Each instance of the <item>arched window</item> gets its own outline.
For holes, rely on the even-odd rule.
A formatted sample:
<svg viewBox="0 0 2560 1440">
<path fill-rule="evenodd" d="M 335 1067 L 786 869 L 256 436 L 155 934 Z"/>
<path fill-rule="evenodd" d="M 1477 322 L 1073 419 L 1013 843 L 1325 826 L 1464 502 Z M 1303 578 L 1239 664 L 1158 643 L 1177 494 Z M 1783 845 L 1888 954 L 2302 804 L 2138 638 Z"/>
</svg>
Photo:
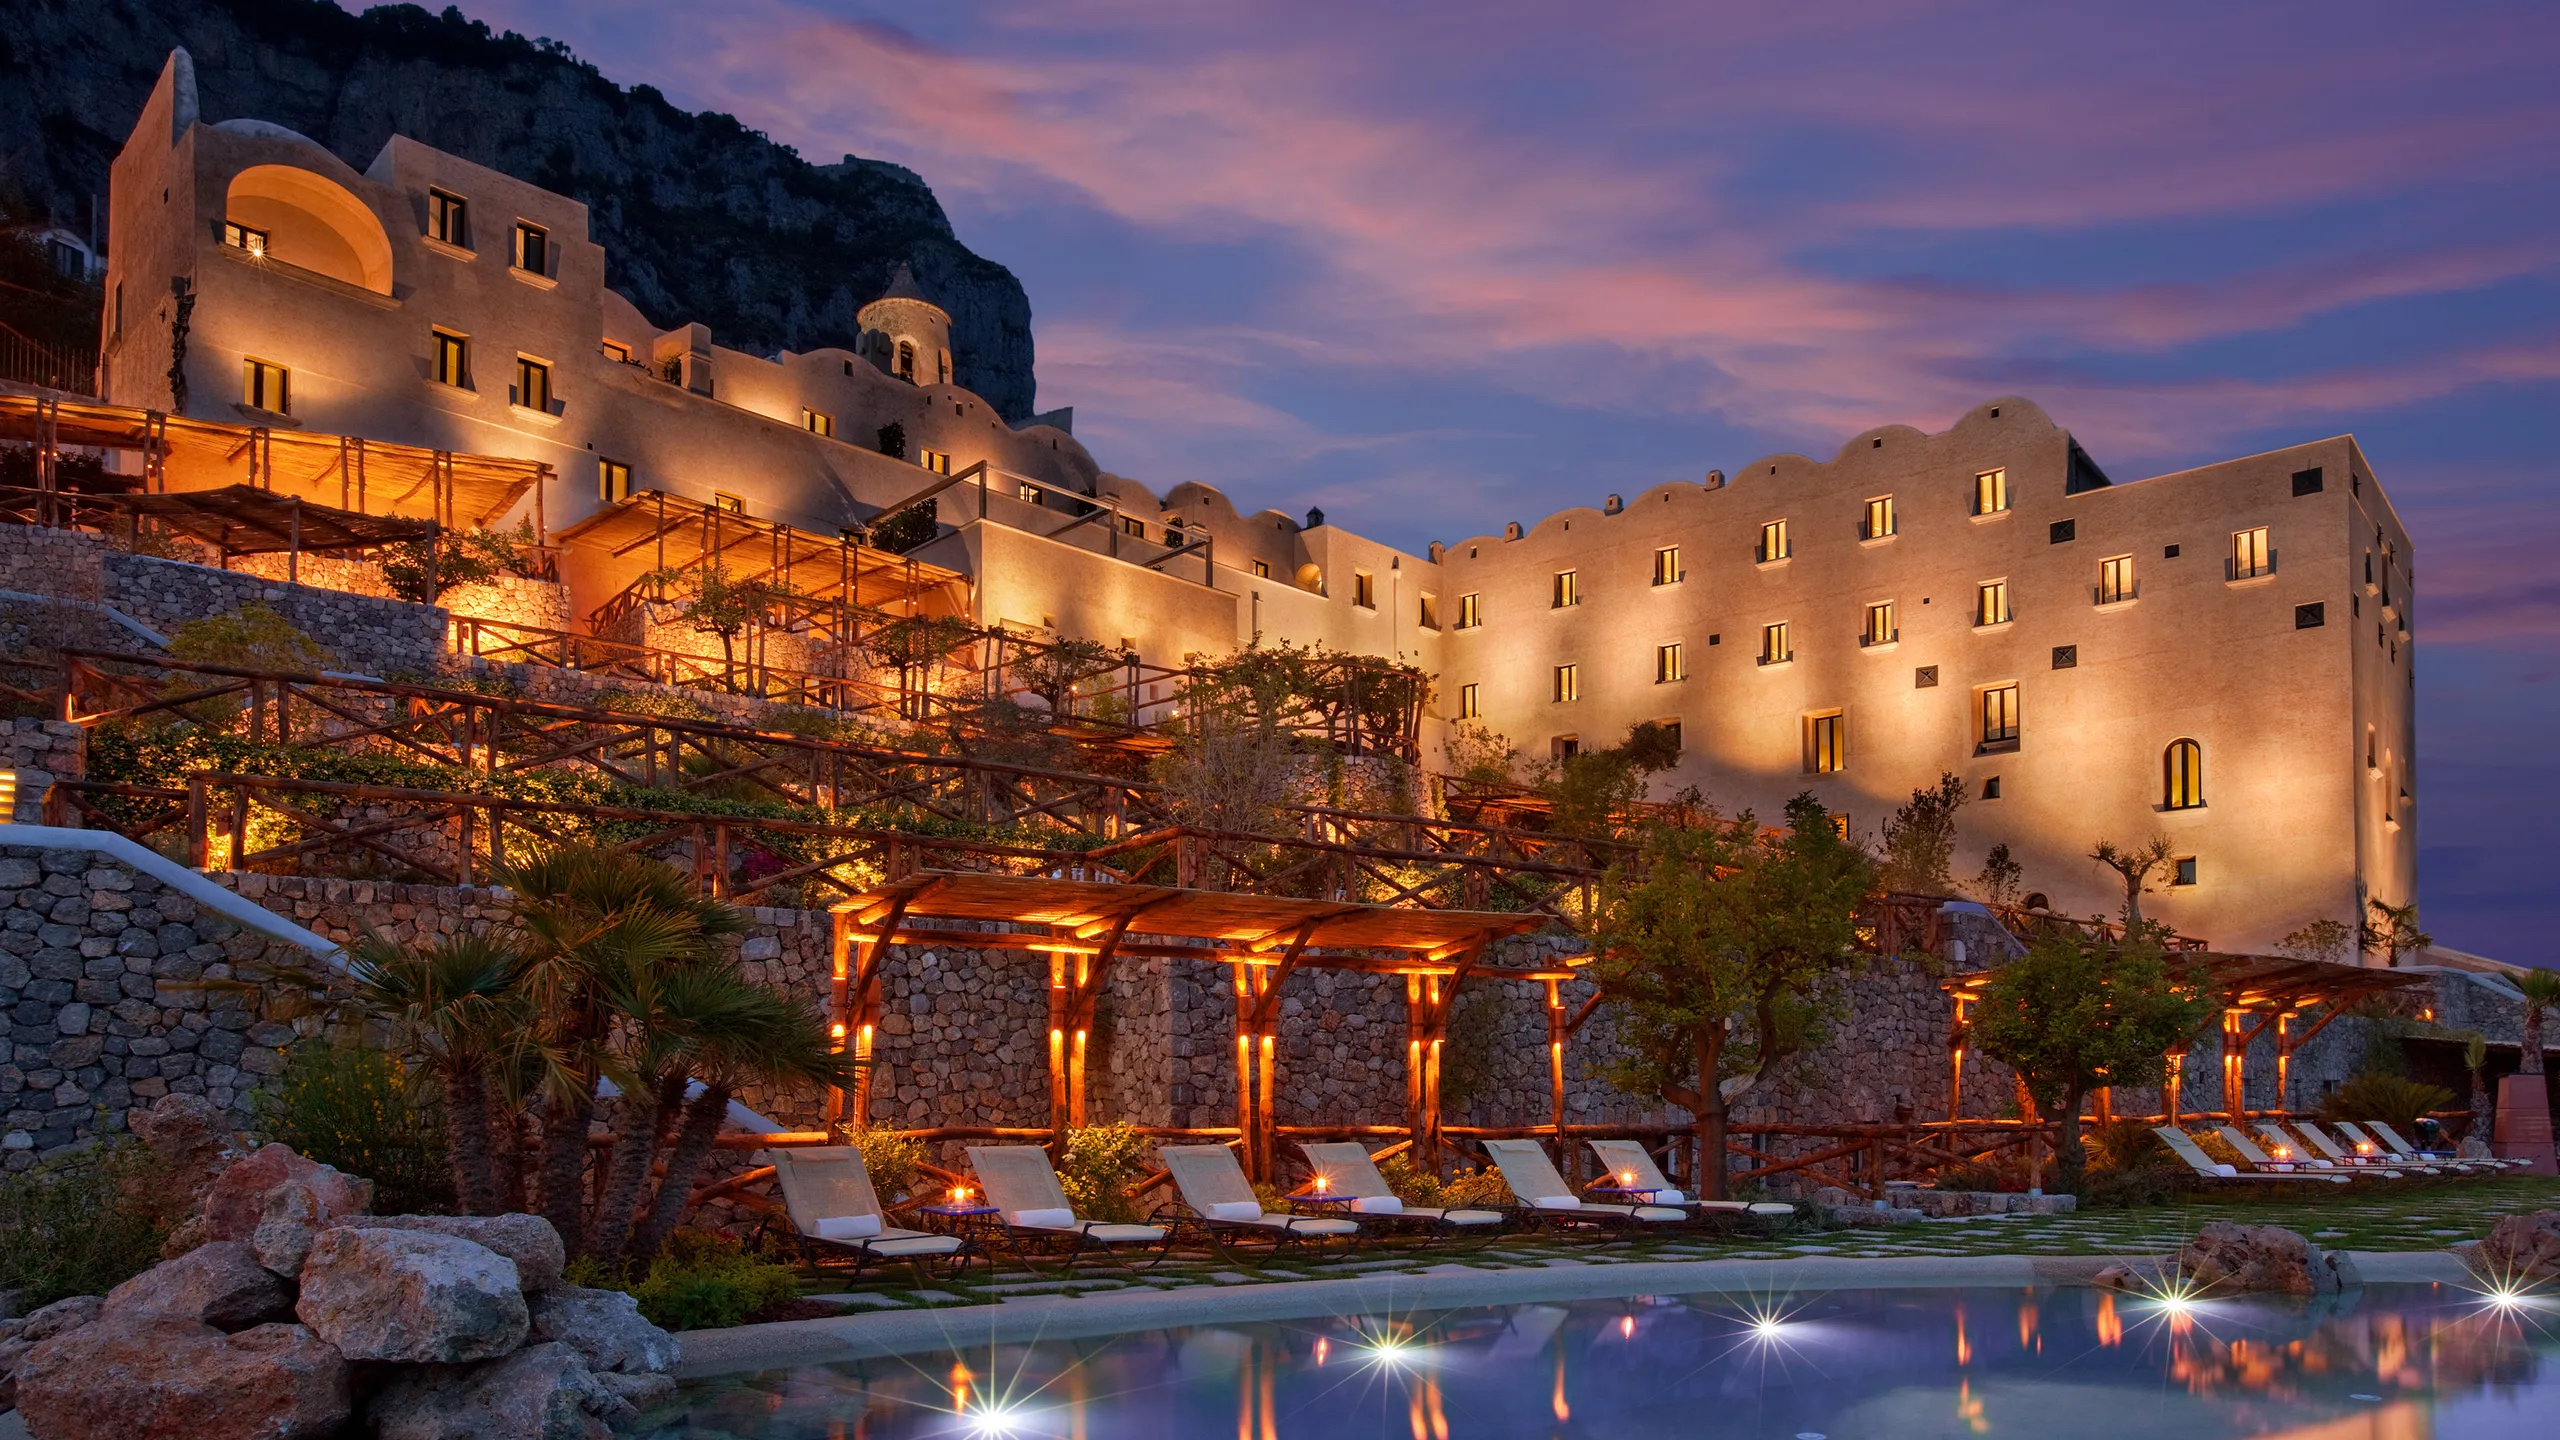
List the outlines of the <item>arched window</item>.
<svg viewBox="0 0 2560 1440">
<path fill-rule="evenodd" d="M 2169 745 L 2163 754 L 2163 808 L 2177 810 L 2204 806 L 2202 753 L 2200 744 L 2192 739 L 2180 739 Z"/>
<path fill-rule="evenodd" d="M 392 256 L 388 238 L 378 218 L 359 199 L 325 176 L 294 166 L 270 164 L 248 167 L 233 177 L 226 192 L 226 230 L 259 237 L 256 246 L 231 241 L 265 258 L 384 295 L 392 293 Z"/>
<path fill-rule="evenodd" d="M 897 343 L 896 351 L 895 374 L 912 382 L 915 378 L 916 353 L 912 342 L 902 340 Z"/>
</svg>

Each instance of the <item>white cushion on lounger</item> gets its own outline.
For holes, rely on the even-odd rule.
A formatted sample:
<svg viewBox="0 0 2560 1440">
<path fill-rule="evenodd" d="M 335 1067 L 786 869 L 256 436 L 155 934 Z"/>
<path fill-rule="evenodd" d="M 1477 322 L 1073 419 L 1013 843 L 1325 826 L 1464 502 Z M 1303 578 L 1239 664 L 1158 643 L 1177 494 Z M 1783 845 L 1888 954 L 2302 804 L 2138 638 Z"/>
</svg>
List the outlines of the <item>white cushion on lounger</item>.
<svg viewBox="0 0 2560 1440">
<path fill-rule="evenodd" d="M 876 1256 L 899 1258 L 929 1255 L 946 1255 L 957 1251 L 962 1243 L 958 1237 L 941 1235 L 914 1235 L 906 1237 L 876 1241 L 867 1247 L 868 1252 Z"/>
<path fill-rule="evenodd" d="M 1354 1198 L 1351 1206 L 1357 1213 L 1393 1215 L 1404 1213 L 1404 1204 L 1398 1196 L 1366 1196 Z"/>
<path fill-rule="evenodd" d="M 1685 1203 L 1687 1198 L 1682 1191 L 1675 1189 L 1665 1189 L 1653 1192 L 1650 1203 L 1675 1206 Z"/>
<path fill-rule="evenodd" d="M 2234 1165 L 2223 1163 L 2217 1163 L 2212 1167 L 2215 1174 L 2224 1177 L 2236 1177 L 2239 1173 Z"/>
<path fill-rule="evenodd" d="M 1260 1219 L 1264 1212 L 1258 1202 L 1241 1201 L 1214 1203 L 1207 1207 L 1209 1218 L 1230 1221 L 1250 1221 Z"/>
<path fill-rule="evenodd" d="M 1085 1231 L 1088 1238 L 1105 1244 L 1128 1243 L 1153 1243 L 1164 1238 L 1165 1232 L 1161 1227 L 1145 1224 L 1099 1223 L 1088 1226 Z"/>
<path fill-rule="evenodd" d="M 1026 1210 L 1015 1212 L 1010 1218 L 1013 1225 L 1036 1228 L 1073 1228 L 1076 1220 L 1072 1210 L 1063 1208 Z"/>
<path fill-rule="evenodd" d="M 820 1238 L 830 1240 L 849 1240 L 871 1237 L 882 1233 L 882 1220 L 877 1214 L 868 1215 L 821 1218 L 815 1222 L 814 1233 Z"/>
<path fill-rule="evenodd" d="M 1532 1198 L 1530 1202 L 1536 1209 L 1566 1211 L 1582 1208 L 1580 1200 L 1570 1196 L 1541 1196 Z"/>
</svg>

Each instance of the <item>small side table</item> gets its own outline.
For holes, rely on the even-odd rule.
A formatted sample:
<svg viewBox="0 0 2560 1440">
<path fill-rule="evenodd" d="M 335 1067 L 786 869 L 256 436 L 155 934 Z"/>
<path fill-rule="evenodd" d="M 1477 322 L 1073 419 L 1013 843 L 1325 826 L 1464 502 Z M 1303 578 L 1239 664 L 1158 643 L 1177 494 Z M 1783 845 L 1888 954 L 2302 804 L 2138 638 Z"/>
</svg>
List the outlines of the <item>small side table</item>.
<svg viewBox="0 0 2560 1440">
<path fill-rule="evenodd" d="M 1598 1199 L 1613 1203 L 1648 1204 L 1659 1191 L 1652 1187 L 1630 1187 L 1593 1185 L 1584 1189 L 1585 1198 Z"/>
<path fill-rule="evenodd" d="M 1312 1207 L 1307 1213 L 1322 1215 L 1338 1212 L 1341 1208 L 1354 1206 L 1359 1197 L 1345 1194 L 1300 1194 L 1283 1197 L 1295 1211 L 1300 1207 Z"/>
<path fill-rule="evenodd" d="M 965 1235 L 994 1227 L 1002 1211 L 993 1206 L 944 1203 L 919 1207 L 917 1212 L 922 1227 L 952 1234 Z"/>
</svg>

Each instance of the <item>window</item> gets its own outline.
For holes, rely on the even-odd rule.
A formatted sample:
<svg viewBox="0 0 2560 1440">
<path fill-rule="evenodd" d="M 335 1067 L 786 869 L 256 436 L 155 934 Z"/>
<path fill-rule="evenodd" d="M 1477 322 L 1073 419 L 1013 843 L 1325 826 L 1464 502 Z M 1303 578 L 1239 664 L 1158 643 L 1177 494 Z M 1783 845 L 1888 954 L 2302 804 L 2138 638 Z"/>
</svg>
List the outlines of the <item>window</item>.
<svg viewBox="0 0 2560 1440">
<path fill-rule="evenodd" d="M 1147 531 L 1144 522 L 1140 517 L 1122 516 L 1119 521 L 1120 531 L 1126 535 L 1143 539 Z"/>
<path fill-rule="evenodd" d="M 1677 719 L 1666 719 L 1651 723 L 1654 730 L 1666 740 L 1672 752 L 1676 754 L 1684 752 L 1683 723 Z"/>
<path fill-rule="evenodd" d="M 2162 559 L 2175 559 L 2180 557 L 2181 551 L 2181 545 L 2173 543 L 2163 546 Z"/>
<path fill-rule="evenodd" d="M 1376 606 L 1374 575 L 1367 572 L 1354 572 L 1353 602 L 1355 606 L 1374 610 Z"/>
<path fill-rule="evenodd" d="M 1863 541 L 1887 538 L 1896 533 L 1896 515 L 1893 497 L 1888 495 L 1871 499 L 1866 502 L 1860 526 L 1860 537 Z"/>
<path fill-rule="evenodd" d="M 1915 668 L 1914 679 L 1915 688 L 1936 688 L 1940 682 L 1939 667 L 1932 665 Z"/>
<path fill-rule="evenodd" d="M 2325 602 L 2312 602 L 2295 606 L 2295 629 L 2321 628 L 2325 623 Z"/>
<path fill-rule="evenodd" d="M 1755 555 L 1756 562 L 1766 563 L 1788 559 L 1791 555 L 1791 544 L 1787 520 L 1782 519 L 1764 523 Z"/>
<path fill-rule="evenodd" d="M 1418 599 L 1418 624 L 1425 629 L 1436 630 L 1440 628 L 1437 609 L 1436 596 L 1429 594 L 1419 594 Z"/>
<path fill-rule="evenodd" d="M 2204 805 L 2201 745 L 2192 739 L 2179 739 L 2169 745 L 2163 753 L 2163 809 L 2174 810 L 2198 808 Z"/>
<path fill-rule="evenodd" d="M 1845 765 L 1845 716 L 1838 712 L 1809 716 L 1806 723 L 1806 769 L 1812 773 L 1821 774 L 1841 771 Z"/>
<path fill-rule="evenodd" d="M 1979 739 L 1977 753 L 2016 748 L 2020 738 L 2019 687 L 2015 684 L 1988 687 L 1979 692 Z"/>
<path fill-rule="evenodd" d="M 2095 602 L 2100 605 L 2116 604 L 2134 599 L 2137 593 L 2132 556 L 2111 557 L 2101 562 L 2099 582 L 2094 592 Z"/>
<path fill-rule="evenodd" d="M 2324 484 L 2324 476 L 2322 467 L 2313 467 L 2292 473 L 2291 480 L 2291 493 L 2295 498 L 2322 493 Z"/>
<path fill-rule="evenodd" d="M 2173 858 L 2171 881 L 2172 887 L 2189 887 L 2198 884 L 2198 862 L 2196 857 L 2186 856 Z"/>
<path fill-rule="evenodd" d="M 436 383 L 459 388 L 470 388 L 467 337 L 443 330 L 432 330 L 431 335 L 431 376 Z"/>
<path fill-rule="evenodd" d="M 952 378 L 952 360 L 949 350 L 940 350 L 938 354 L 938 383 L 948 385 Z"/>
<path fill-rule="evenodd" d="M 2049 527 L 2049 544 L 2057 544 L 2072 542 L 2076 537 L 2076 520 L 2059 520 L 2051 523 Z"/>
<path fill-rule="evenodd" d="M 2076 644 L 2051 647 L 2051 668 L 2056 670 L 2076 668 L 2077 662 L 2077 648 Z"/>
<path fill-rule="evenodd" d="M 1981 792 L 1981 797 L 1984 801 L 2001 799 L 2001 778 L 1995 775 L 1985 778 Z"/>
<path fill-rule="evenodd" d="M 1268 578 L 1272 575 L 1269 563 L 1264 560 L 1256 559 L 1251 562 L 1251 573 L 1260 578 Z"/>
<path fill-rule="evenodd" d="M 1788 625 L 1785 621 L 1764 626 L 1762 632 L 1762 645 L 1757 662 L 1763 666 L 1787 662 L 1793 659 Z"/>
<path fill-rule="evenodd" d="M 1663 586 L 1681 582 L 1686 576 L 1681 564 L 1679 546 L 1657 548 L 1654 555 L 1653 586 Z"/>
<path fill-rule="evenodd" d="M 1991 626 L 2009 623 L 2013 619 L 2009 599 L 2008 583 L 2003 579 L 1983 582 L 1977 588 L 1977 601 L 1976 626 Z"/>
<path fill-rule="evenodd" d="M 468 248 L 467 203 L 460 197 L 438 189 L 429 189 L 427 205 L 427 234 L 431 239 L 457 247 Z"/>
<path fill-rule="evenodd" d="M 1685 680 L 1685 664 L 1682 645 L 1678 642 L 1657 645 L 1657 672 L 1656 683 L 1670 683 Z"/>
<path fill-rule="evenodd" d="M 232 248 L 240 249 L 252 256 L 262 258 L 268 254 L 269 238 L 267 231 L 230 222 L 225 223 L 222 243 Z"/>
<path fill-rule="evenodd" d="M 930 472 L 948 476 L 951 472 L 952 456 L 947 452 L 926 448 L 919 450 L 919 464 Z"/>
<path fill-rule="evenodd" d="M 1579 696 L 1578 665 L 1566 664 L 1553 667 L 1553 700 L 1558 703 L 1577 701 Z"/>
<path fill-rule="evenodd" d="M 550 272 L 550 255 L 546 229 L 520 220 L 513 230 L 512 261 L 515 268 L 536 275 L 548 276 Z"/>
<path fill-rule="evenodd" d="M 549 414 L 552 406 L 551 368 L 547 363 L 519 355 L 516 365 L 516 379 L 511 402 L 522 408 Z"/>
<path fill-rule="evenodd" d="M 1459 692 L 1459 719 L 1475 719 L 1481 716 L 1478 684 L 1472 682 L 1461 685 Z"/>
<path fill-rule="evenodd" d="M 1973 514 L 1979 516 L 2001 513 L 2009 509 L 2005 468 L 1997 468 L 1977 474 Z"/>
<path fill-rule="evenodd" d="M 1579 604 L 1578 571 L 1565 570 L 1554 573 L 1552 592 L 1552 608 L 1564 608 Z"/>
<path fill-rule="evenodd" d="M 254 359 L 246 359 L 244 363 L 243 404 L 250 408 L 280 414 L 290 414 L 290 372 L 286 367 Z"/>
<path fill-rule="evenodd" d="M 1579 755 L 1579 736 L 1565 735 L 1555 737 L 1551 742 L 1551 751 L 1554 758 L 1560 761 L 1569 760 Z"/>
<path fill-rule="evenodd" d="M 631 489 L 631 472 L 628 464 L 600 457 L 598 463 L 598 491 L 600 500 L 610 503 L 628 499 Z"/>
<path fill-rule="evenodd" d="M 1041 487 L 1028 483 L 1022 483 L 1018 490 L 1018 498 L 1027 504 L 1040 505 L 1044 502 L 1044 492 Z"/>
<path fill-rule="evenodd" d="M 835 432 L 835 420 L 832 414 L 805 408 L 802 411 L 802 422 L 805 429 L 811 433 L 824 437 L 832 437 Z"/>
<path fill-rule="evenodd" d="M 912 342 L 902 340 L 896 343 L 894 366 L 894 374 L 912 383 L 915 378 L 916 353 Z"/>
<path fill-rule="evenodd" d="M 622 364 L 637 364 L 632 349 L 628 345 L 612 340 L 604 340 L 602 344 L 603 355 L 610 361 Z"/>
<path fill-rule="evenodd" d="M 1480 595 L 1475 592 L 1460 596 L 1456 625 L 1459 630 L 1478 628 L 1482 623 Z"/>
<path fill-rule="evenodd" d="M 2233 532 L 2229 579 L 2240 580 L 2271 574 L 2274 570 L 2268 527 L 2261 526 Z"/>
<path fill-rule="evenodd" d="M 1860 642 L 1862 646 L 1874 646 L 1894 643 L 1899 637 L 1894 602 L 1889 601 L 1867 605 L 1865 629 Z"/>
<path fill-rule="evenodd" d="M 742 497 L 731 493 L 715 491 L 713 497 L 713 504 L 716 510 L 742 515 L 746 514 L 746 503 Z"/>
</svg>

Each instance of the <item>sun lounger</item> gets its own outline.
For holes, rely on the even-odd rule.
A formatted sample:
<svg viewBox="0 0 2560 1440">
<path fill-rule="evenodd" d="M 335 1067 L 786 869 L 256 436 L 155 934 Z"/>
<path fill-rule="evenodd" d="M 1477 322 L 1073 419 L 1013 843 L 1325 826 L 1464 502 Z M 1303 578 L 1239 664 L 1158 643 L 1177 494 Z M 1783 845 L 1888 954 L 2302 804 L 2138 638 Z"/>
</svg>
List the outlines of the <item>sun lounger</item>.
<svg viewBox="0 0 2560 1440">
<path fill-rule="evenodd" d="M 854 1257 L 856 1273 L 873 1258 L 911 1263 L 921 1272 L 930 1261 L 948 1260 L 955 1271 L 967 1265 L 969 1247 L 963 1238 L 888 1226 L 859 1148 L 848 1146 L 774 1148 L 769 1152 L 796 1241 L 804 1259 L 814 1265 L 821 1250 L 839 1250 Z"/>
<path fill-rule="evenodd" d="M 1101 1253 L 1116 1259 L 1121 1253 L 1153 1249 L 1158 1260 L 1170 1246 L 1171 1230 L 1166 1226 L 1088 1220 L 1075 1215 L 1045 1152 L 1037 1147 L 966 1147 L 966 1153 L 990 1205 L 999 1211 L 1000 1231 L 1012 1245 L 1015 1256 L 1028 1265 L 1035 1255 L 1052 1257 L 1063 1254 L 1066 1269 L 1088 1252 Z"/>
<path fill-rule="evenodd" d="M 1353 1196 L 1347 1209 L 1362 1226 L 1421 1231 L 1448 1236 L 1469 1235 L 1486 1240 L 1501 1231 L 1507 1216 L 1494 1209 L 1436 1207 L 1405 1204 L 1385 1181 L 1364 1145 L 1357 1142 L 1312 1142 L 1299 1146 L 1321 1182 L 1320 1194 Z"/>
<path fill-rule="evenodd" d="M 1691 1219 L 1690 1212 L 1671 1206 L 1598 1204 L 1575 1198 L 1541 1145 L 1533 1140 L 1485 1140 L 1481 1144 L 1520 1203 L 1518 1215 L 1546 1226 L 1588 1224 L 1618 1231 L 1683 1224 Z"/>
<path fill-rule="evenodd" d="M 1721 1213 L 1771 1220 L 1793 1218 L 1795 1207 L 1786 1203 L 1695 1199 L 1670 1185 L 1652 1156 L 1641 1143 L 1630 1140 L 1593 1140 L 1588 1143 L 1621 1191 L 1645 1191 L 1644 1204 L 1686 1209 L 1700 1213 Z"/>
<path fill-rule="evenodd" d="M 2310 1146 L 2303 1153 L 2325 1157 L 2342 1168 L 2382 1171 L 2397 1171 L 2403 1169 L 2381 1154 L 2368 1150 L 2362 1153 L 2339 1144 L 2315 1122 L 2295 1120 L 2290 1129 Z M 2436 1173 L 2430 1169 L 2423 1173 Z"/>
<path fill-rule="evenodd" d="M 2321 1170 L 2357 1171 L 2385 1178 L 2399 1178 L 2399 1170 L 2391 1167 L 2358 1164 L 2353 1157 L 2342 1157 L 2326 1153 L 2271 1120 L 2257 1122 L 2254 1128 L 2267 1153 L 2280 1163 L 2291 1162 Z M 2244 1152 L 2244 1157 L 2255 1163 L 2254 1156 Z"/>
<path fill-rule="evenodd" d="M 1164 1146 L 1159 1153 L 1195 1223 L 1207 1233 L 1213 1245 L 1225 1252 L 1241 1241 L 1266 1243 L 1265 1260 L 1286 1246 L 1357 1238 L 1360 1224 L 1348 1218 L 1275 1214 L 1264 1210 L 1233 1149 L 1226 1145 Z"/>
<path fill-rule="evenodd" d="M 2384 1121 L 2363 1121 L 2365 1130 L 2392 1152 L 2418 1162 L 2453 1170 L 2476 1173 L 2494 1173 L 2512 1166 L 2521 1167 L 2532 1163 L 2526 1160 L 2463 1160 L 2453 1156 L 2422 1151 L 2406 1142 L 2398 1132 Z"/>
<path fill-rule="evenodd" d="M 2243 1132 L 2233 1125 L 2217 1126 L 2214 1131 L 2254 1172 L 2312 1178 L 2332 1178 L 2344 1181 L 2356 1179 L 2401 1179 L 2397 1172 L 2377 1171 L 2347 1171 L 2299 1157 L 2287 1160 L 2279 1160 L 2263 1151 Z"/>
<path fill-rule="evenodd" d="M 2346 1175 L 2334 1172 L 2302 1172 L 2287 1174 L 2271 1174 L 2240 1171 L 2236 1166 L 2215 1161 L 2184 1131 L 2171 1126 L 2156 1126 L 2152 1131 L 2171 1151 L 2201 1177 L 2210 1181 L 2240 1183 L 2350 1183 Z"/>
</svg>

